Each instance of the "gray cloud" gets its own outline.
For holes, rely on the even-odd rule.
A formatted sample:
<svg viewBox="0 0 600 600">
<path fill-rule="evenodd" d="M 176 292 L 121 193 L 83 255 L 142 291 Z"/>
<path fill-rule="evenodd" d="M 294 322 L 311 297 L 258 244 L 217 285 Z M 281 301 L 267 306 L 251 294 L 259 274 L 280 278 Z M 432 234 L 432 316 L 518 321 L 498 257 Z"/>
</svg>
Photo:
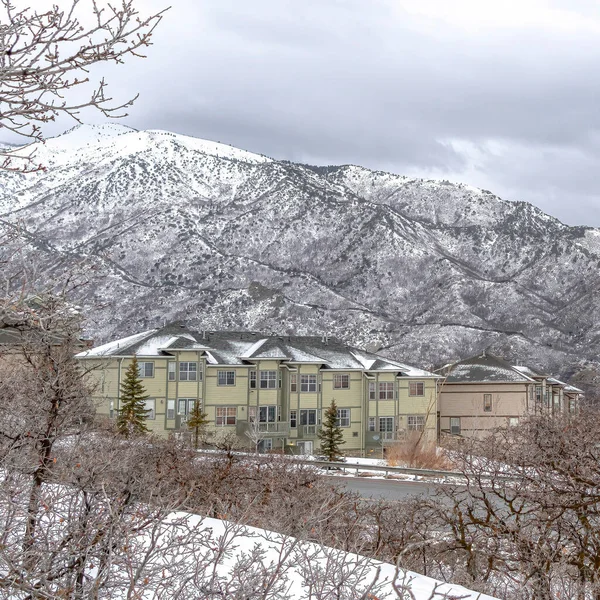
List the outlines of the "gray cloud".
<svg viewBox="0 0 600 600">
<path fill-rule="evenodd" d="M 600 186 L 595 177 L 600 157 L 600 77 L 600 9 L 583 0 L 501 2 L 489 16 L 475 0 L 457 0 L 449 14 L 442 0 L 423 0 L 418 4 L 407 0 L 303 0 L 254 0 L 251 4 L 232 0 L 176 0 L 158 31 L 147 59 L 108 69 L 106 76 L 116 97 L 127 97 L 139 90 L 141 97 L 124 123 L 140 128 L 161 128 L 218 140 L 280 158 L 319 163 L 353 163 L 419 176 L 436 176 L 483 186 L 510 199 L 529 200 L 568 223 L 600 225 Z M 144 0 L 144 10 L 162 7 L 159 0 Z M 62 121 L 47 133 L 54 133 L 67 125 Z"/>
</svg>

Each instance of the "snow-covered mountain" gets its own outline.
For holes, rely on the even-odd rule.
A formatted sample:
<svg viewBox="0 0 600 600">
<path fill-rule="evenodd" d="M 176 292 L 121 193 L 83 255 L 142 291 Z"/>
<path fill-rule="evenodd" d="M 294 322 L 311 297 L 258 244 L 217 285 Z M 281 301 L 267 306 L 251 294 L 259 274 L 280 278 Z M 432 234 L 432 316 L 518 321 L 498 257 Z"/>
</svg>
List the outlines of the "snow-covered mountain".
<svg viewBox="0 0 600 600">
<path fill-rule="evenodd" d="M 31 174 L 0 173 L 0 225 L 18 236 L 24 246 L 16 262 L 55 278 L 76 267 L 91 281 L 76 292 L 90 313 L 90 331 L 100 342 L 178 318 L 200 328 L 244 328 L 283 333 L 327 333 L 423 366 L 470 354 L 491 345 L 496 352 L 568 375 L 588 360 L 596 361 L 600 345 L 600 229 L 569 227 L 527 203 L 503 201 L 488 191 L 442 181 L 414 179 L 354 166 L 316 167 L 280 161 L 225 145 L 161 131 L 138 131 L 119 125 L 79 126 L 36 147 L 36 162 L 47 165 L 47 171 Z M 14 248 L 15 239 L 3 249 Z"/>
</svg>

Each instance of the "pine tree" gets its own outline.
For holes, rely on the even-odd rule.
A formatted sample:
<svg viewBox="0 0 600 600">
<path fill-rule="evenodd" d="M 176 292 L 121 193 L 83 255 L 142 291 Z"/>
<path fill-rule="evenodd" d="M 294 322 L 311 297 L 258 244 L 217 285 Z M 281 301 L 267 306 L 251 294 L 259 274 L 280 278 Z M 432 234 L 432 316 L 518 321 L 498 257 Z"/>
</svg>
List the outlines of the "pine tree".
<svg viewBox="0 0 600 600">
<path fill-rule="evenodd" d="M 338 425 L 337 416 L 337 406 L 334 398 L 329 408 L 325 411 L 322 428 L 318 434 L 321 444 L 321 452 L 326 456 L 329 461 L 335 461 L 342 460 L 343 456 L 340 451 L 340 446 L 346 442 L 343 439 L 343 429 Z"/>
<path fill-rule="evenodd" d="M 189 418 L 187 424 L 189 429 L 193 435 L 193 440 L 194 449 L 198 449 L 200 436 L 204 431 L 209 421 L 207 413 L 203 412 L 200 401 L 196 401 L 193 409 L 189 414 Z"/>
<path fill-rule="evenodd" d="M 145 406 L 145 401 L 149 396 L 145 393 L 145 389 L 139 376 L 137 358 L 134 356 L 132 361 L 125 373 L 125 377 L 124 381 L 121 385 L 121 407 L 117 421 L 117 428 L 120 433 L 126 437 L 144 434 L 149 432 L 146 423 L 148 412 Z"/>
</svg>

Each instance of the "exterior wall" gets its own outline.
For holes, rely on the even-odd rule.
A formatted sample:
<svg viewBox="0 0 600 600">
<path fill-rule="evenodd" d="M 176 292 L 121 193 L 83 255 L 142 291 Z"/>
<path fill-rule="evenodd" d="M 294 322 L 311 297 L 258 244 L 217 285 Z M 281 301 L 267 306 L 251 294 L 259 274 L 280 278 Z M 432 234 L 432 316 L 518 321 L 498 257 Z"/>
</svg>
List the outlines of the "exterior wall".
<svg viewBox="0 0 600 600">
<path fill-rule="evenodd" d="M 482 437 L 487 432 L 494 428 L 510 424 L 510 419 L 517 419 L 527 414 L 528 404 L 529 384 L 513 383 L 495 383 L 451 384 L 445 383 L 442 388 L 439 395 L 440 428 L 442 432 L 451 432 L 451 418 L 460 418 L 460 435 Z M 490 394 L 492 398 L 492 406 L 490 411 L 484 411 L 484 394 Z"/>
<path fill-rule="evenodd" d="M 283 365 L 277 360 L 263 360 L 244 366 L 218 366 L 207 364 L 199 352 L 180 351 L 169 357 L 138 358 L 139 362 L 150 361 L 154 363 L 154 377 L 141 378 L 148 394 L 156 403 L 155 418 L 148 421 L 148 426 L 154 434 L 166 436 L 184 430 L 186 414 L 179 414 L 179 400 L 183 399 L 201 402 L 210 422 L 208 429 L 213 431 L 235 431 L 246 443 L 250 412 L 262 406 L 277 406 L 276 424 L 269 423 L 269 429 L 262 437 L 269 438 L 272 427 L 272 448 L 287 447 L 296 454 L 300 448 L 299 443 L 312 443 L 313 452 L 319 452 L 319 441 L 317 434 L 324 412 L 334 399 L 339 409 L 350 410 L 350 425 L 343 427 L 344 439 L 343 451 L 348 454 L 370 454 L 375 447 L 381 449 L 383 441 L 373 441 L 380 417 L 393 417 L 394 423 L 391 442 L 401 439 L 407 427 L 409 416 L 422 415 L 426 420 L 426 428 L 435 438 L 436 424 L 436 380 L 423 378 L 424 394 L 420 396 L 410 396 L 408 378 L 397 378 L 395 372 L 373 374 L 369 380 L 362 371 L 320 369 L 320 365 L 314 364 Z M 99 415 L 116 415 L 119 408 L 119 385 L 132 358 L 110 358 L 105 360 L 91 359 L 82 360 L 96 384 L 95 399 Z M 216 426 L 217 407 L 235 407 L 236 425 Z M 197 381 L 179 381 L 179 363 L 183 361 L 197 363 Z M 260 388 L 260 371 L 275 371 L 277 375 L 276 387 L 271 389 Z M 313 392 L 301 392 L 301 375 L 315 375 L 317 380 L 317 389 Z M 393 387 L 393 399 L 379 399 L 378 382 L 392 383 Z M 314 410 L 316 424 L 311 426 L 300 425 L 300 410 Z M 218 371 L 234 371 L 235 385 L 218 385 Z M 349 375 L 349 389 L 334 388 L 335 374 Z M 369 381 L 376 382 L 376 400 L 369 401 Z M 377 426 L 375 432 L 368 431 L 368 417 L 375 417 Z M 250 388 L 250 372 L 256 370 L 256 388 Z M 296 427 L 290 427 L 290 411 L 296 411 Z M 169 362 L 174 363 L 175 377 L 169 381 Z M 296 392 L 291 391 L 291 376 L 296 375 Z"/>
</svg>

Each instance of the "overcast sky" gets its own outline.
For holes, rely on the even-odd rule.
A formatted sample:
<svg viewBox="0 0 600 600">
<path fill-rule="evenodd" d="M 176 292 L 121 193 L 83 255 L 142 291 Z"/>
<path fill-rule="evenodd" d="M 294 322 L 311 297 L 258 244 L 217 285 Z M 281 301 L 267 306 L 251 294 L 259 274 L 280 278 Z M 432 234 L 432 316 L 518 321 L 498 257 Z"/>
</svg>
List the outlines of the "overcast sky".
<svg viewBox="0 0 600 600">
<path fill-rule="evenodd" d="M 488 189 L 506 199 L 529 201 L 569 224 L 600 225 L 600 1 L 588 0 L 171 0 L 173 5 L 160 26 L 145 60 L 134 60 L 106 72 L 114 96 L 121 98 L 140 91 L 140 98 L 123 123 L 142 129 L 159 128 L 220 141 L 278 158 L 317 164 L 353 163 L 402 174 L 460 181 Z M 164 7 L 169 1 L 137 0 L 143 12 Z M 97 116 L 88 115 L 87 121 L 99 121 Z"/>
</svg>

